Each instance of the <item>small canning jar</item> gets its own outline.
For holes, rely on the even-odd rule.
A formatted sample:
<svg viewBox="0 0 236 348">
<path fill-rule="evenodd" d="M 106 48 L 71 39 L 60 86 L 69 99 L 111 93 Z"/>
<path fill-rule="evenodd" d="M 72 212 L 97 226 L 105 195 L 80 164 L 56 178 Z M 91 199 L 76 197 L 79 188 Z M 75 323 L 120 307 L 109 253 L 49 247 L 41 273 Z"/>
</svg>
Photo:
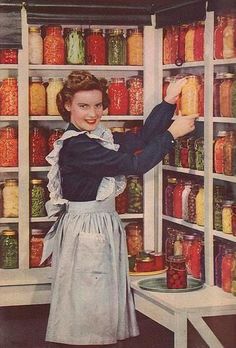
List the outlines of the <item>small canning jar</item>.
<svg viewBox="0 0 236 348">
<path fill-rule="evenodd" d="M 125 228 L 126 230 L 127 238 L 127 242 L 128 254 L 132 256 L 137 256 L 143 249 L 143 227 L 141 223 L 136 222 L 132 222 L 132 223 L 127 224 Z"/>
<path fill-rule="evenodd" d="M 41 217 L 46 216 L 45 205 L 46 201 L 46 197 L 45 192 L 44 183 L 42 179 L 32 179 L 31 182 L 31 196 L 30 194 L 31 202 L 31 216 L 34 217 Z"/>
<path fill-rule="evenodd" d="M 46 115 L 46 90 L 43 84 L 42 79 L 41 77 L 31 77 L 30 79 L 29 94 L 29 114 L 33 116 L 44 115 Z"/>
<path fill-rule="evenodd" d="M 170 289 L 182 289 L 187 288 L 187 273 L 185 261 L 185 258 L 181 256 L 170 256 L 167 261 L 168 265 L 167 274 L 167 288 Z"/>
<path fill-rule="evenodd" d="M 18 268 L 18 249 L 17 232 L 14 230 L 9 229 L 7 230 L 3 230 L 0 235 L 0 268 L 7 269 L 14 269 Z"/>
<path fill-rule="evenodd" d="M 196 170 L 203 171 L 204 169 L 204 139 L 205 138 L 201 137 L 195 140 L 195 164 Z"/>
<path fill-rule="evenodd" d="M 45 235 L 45 231 L 41 229 L 33 229 L 31 230 L 30 247 L 30 266 L 31 268 L 38 267 L 44 267 L 45 265 L 45 263 L 44 262 L 41 266 L 40 264 L 43 250 L 43 240 Z"/>
<path fill-rule="evenodd" d="M 141 177 L 137 176 L 128 176 L 127 181 L 128 201 L 128 213 L 142 213 L 143 211 L 143 182 Z"/>
<path fill-rule="evenodd" d="M 18 203 L 19 196 L 18 185 L 18 181 L 15 179 L 6 179 L 4 184 L 3 193 L 3 217 L 7 218 L 18 217 L 18 207 L 19 201 Z"/>
</svg>

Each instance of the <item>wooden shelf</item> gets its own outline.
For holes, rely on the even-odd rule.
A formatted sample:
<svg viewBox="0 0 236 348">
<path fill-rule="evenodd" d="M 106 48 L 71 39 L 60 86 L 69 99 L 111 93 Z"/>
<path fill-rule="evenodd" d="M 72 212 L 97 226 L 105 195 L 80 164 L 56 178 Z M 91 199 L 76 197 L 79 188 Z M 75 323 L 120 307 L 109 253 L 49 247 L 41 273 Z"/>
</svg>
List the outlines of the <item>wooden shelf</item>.
<svg viewBox="0 0 236 348">
<path fill-rule="evenodd" d="M 80 70 L 99 71 L 140 71 L 144 70 L 144 67 L 142 66 L 120 65 L 111 66 L 109 65 L 29 65 L 29 69 L 32 70 L 48 70 L 46 71 L 55 70 Z"/>
<path fill-rule="evenodd" d="M 142 121 L 144 120 L 144 116 L 140 116 L 124 115 L 104 115 L 106 116 L 102 116 L 102 121 Z M 64 123 L 65 123 L 62 118 L 61 116 L 48 116 L 45 115 L 41 116 L 31 116 L 29 117 L 30 121 L 60 121 Z"/>
<path fill-rule="evenodd" d="M 180 219 L 164 215 L 163 214 L 163 219 L 167 221 L 172 222 L 178 224 L 182 226 L 188 227 L 188 228 L 196 230 L 200 232 L 204 232 L 204 227 L 202 226 L 198 226 L 200 225 L 190 223 L 182 219 Z"/>
<path fill-rule="evenodd" d="M 177 69 L 190 68 L 200 67 L 204 68 L 204 61 L 198 61 L 194 62 L 188 62 L 184 63 L 180 66 L 174 65 L 176 64 L 171 64 L 163 65 L 162 68 L 164 71 L 167 70 Z"/>
<path fill-rule="evenodd" d="M 204 171 L 192 170 L 194 169 L 187 168 L 177 167 L 168 165 L 164 165 L 162 166 L 163 170 L 167 170 L 176 172 L 188 174 L 200 176 L 204 176 Z"/>
<path fill-rule="evenodd" d="M 236 243 L 236 236 L 234 236 L 231 234 L 227 234 L 221 231 L 213 230 L 213 234 L 214 236 L 219 237 L 227 241 L 233 242 Z"/>
<path fill-rule="evenodd" d="M 236 118 L 230 117 L 213 117 L 213 123 L 229 123 L 236 124 Z"/>
<path fill-rule="evenodd" d="M 228 176 L 226 175 L 213 173 L 213 179 L 216 179 L 228 182 L 235 183 L 236 183 L 236 176 Z"/>
</svg>

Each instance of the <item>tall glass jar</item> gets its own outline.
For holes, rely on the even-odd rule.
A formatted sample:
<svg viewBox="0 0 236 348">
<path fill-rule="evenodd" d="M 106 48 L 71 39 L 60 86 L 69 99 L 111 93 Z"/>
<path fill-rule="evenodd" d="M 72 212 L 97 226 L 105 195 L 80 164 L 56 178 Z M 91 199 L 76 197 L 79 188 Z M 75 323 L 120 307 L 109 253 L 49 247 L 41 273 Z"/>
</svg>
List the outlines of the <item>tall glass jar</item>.
<svg viewBox="0 0 236 348">
<path fill-rule="evenodd" d="M 18 92 L 17 79 L 12 77 L 7 78 L 3 79 L 0 89 L 0 115 L 4 115 L 9 116 L 18 115 Z"/>
<path fill-rule="evenodd" d="M 194 61 L 202 61 L 204 58 L 204 32 L 205 28 L 204 23 L 203 21 L 200 21 L 196 23 L 196 26 L 194 36 Z"/>
<path fill-rule="evenodd" d="M 227 136 L 226 137 L 223 149 L 223 163 L 224 161 L 223 169 L 223 173 L 226 175 L 231 175 L 229 176 L 236 175 L 236 133 L 233 131 L 229 131 Z"/>
<path fill-rule="evenodd" d="M 190 25 L 186 33 L 185 38 L 185 60 L 186 62 L 190 62 L 194 61 L 194 39 L 196 27 L 194 23 Z"/>
<path fill-rule="evenodd" d="M 128 176 L 127 181 L 128 201 L 128 213 L 142 213 L 143 211 L 143 182 L 141 177 L 137 176 Z"/>
<path fill-rule="evenodd" d="M 57 65 L 61 65 L 65 64 L 65 44 L 64 39 L 62 35 L 62 27 L 60 26 L 48 26 L 46 29 L 46 35 L 43 41 L 43 63 L 46 64 Z"/>
<path fill-rule="evenodd" d="M 181 159 L 180 155 L 181 149 L 181 143 L 182 139 L 178 138 L 177 138 L 175 142 L 174 153 L 174 165 L 177 167 L 181 167 Z"/>
<path fill-rule="evenodd" d="M 14 269 L 18 268 L 18 248 L 17 233 L 15 230 L 9 229 L 7 230 L 3 230 L 0 234 L 0 268 L 7 269 Z"/>
<path fill-rule="evenodd" d="M 233 236 L 236 236 L 236 202 L 232 204 L 232 216 L 231 220 L 232 228 L 232 232 Z"/>
<path fill-rule="evenodd" d="M 107 46 L 108 52 L 108 64 L 111 65 L 125 65 L 126 63 L 126 40 L 124 36 L 124 32 L 123 29 L 112 29 L 108 30 Z"/>
<path fill-rule="evenodd" d="M 143 65 L 143 34 L 142 29 L 137 28 L 135 29 L 128 29 L 127 32 L 127 64 L 130 65 L 135 65 L 139 66 Z"/>
<path fill-rule="evenodd" d="M 189 154 L 188 139 L 186 137 L 182 137 L 184 138 L 181 138 L 180 151 L 180 158 L 181 166 L 184 168 L 189 168 Z"/>
<path fill-rule="evenodd" d="M 170 289 L 182 289 L 187 288 L 187 274 L 185 261 L 184 257 L 180 256 L 170 256 L 167 261 L 168 265 L 167 274 L 167 288 Z"/>
<path fill-rule="evenodd" d="M 46 201 L 46 197 L 45 192 L 44 183 L 42 179 L 32 179 L 30 183 L 31 183 L 31 192 L 30 196 L 31 210 L 31 216 L 34 217 L 41 217 L 46 216 L 45 205 Z"/>
<path fill-rule="evenodd" d="M 18 166 L 18 140 L 17 129 L 13 127 L 9 126 L 1 128 L 0 129 L 0 150 L 1 148 L 0 157 L 0 167 L 14 167 Z"/>
<path fill-rule="evenodd" d="M 0 64 L 17 64 L 18 62 L 18 50 L 16 49 L 3 49 L 1 50 L 0 51 Z"/>
<path fill-rule="evenodd" d="M 202 275 L 201 263 L 201 259 L 202 247 L 203 247 L 201 238 L 199 236 L 195 236 L 195 237 L 191 246 L 191 273 L 194 278 L 200 279 Z"/>
<path fill-rule="evenodd" d="M 181 62 L 185 62 L 185 37 L 186 33 L 188 30 L 188 25 L 184 24 L 179 27 L 179 38 L 178 47 L 179 53 L 178 51 L 179 58 L 183 61 Z"/>
<path fill-rule="evenodd" d="M 128 90 L 129 108 L 129 114 L 134 116 L 143 115 L 143 80 L 141 76 L 134 76 L 129 78 L 127 83 L 128 85 Z"/>
<path fill-rule="evenodd" d="M 223 34 L 223 57 L 224 59 L 233 58 L 235 57 L 235 45 L 234 47 L 235 39 L 235 21 L 233 17 L 228 16 L 227 19 L 227 24 L 224 29 Z"/>
<path fill-rule="evenodd" d="M 163 31 L 164 34 L 163 39 L 163 63 L 164 65 L 169 64 L 171 64 L 171 50 L 172 38 L 172 34 L 171 27 L 165 27 Z"/>
<path fill-rule="evenodd" d="M 192 265 L 193 249 L 192 251 L 193 244 L 196 238 L 197 238 L 196 235 L 192 234 L 185 234 L 183 237 L 183 255 L 186 261 L 187 272 L 188 274 L 192 274 Z M 200 264 L 199 266 L 200 269 Z M 199 262 L 200 263 L 200 259 Z"/>
<path fill-rule="evenodd" d="M 231 291 L 232 295 L 236 296 L 236 252 L 234 252 L 234 259 L 233 263 L 231 277 L 232 275 Z"/>
<path fill-rule="evenodd" d="M 179 57 L 178 58 L 179 44 L 179 27 L 177 26 L 172 26 L 171 32 L 172 31 L 171 49 L 171 64 L 174 64 Z"/>
<path fill-rule="evenodd" d="M 189 137 L 187 140 L 188 156 L 188 164 L 190 169 L 196 169 L 196 162 L 195 145 L 195 138 L 193 137 Z"/>
<path fill-rule="evenodd" d="M 214 187 L 213 206 L 213 225 L 214 229 L 218 231 L 222 231 L 222 211 L 224 199 L 224 187 L 222 186 L 217 185 Z"/>
<path fill-rule="evenodd" d="M 188 196 L 188 219 L 187 221 L 191 223 L 196 223 L 196 197 L 198 193 L 199 189 L 199 185 L 198 184 L 194 184 Z"/>
<path fill-rule="evenodd" d="M 175 187 L 177 183 L 177 182 L 176 178 L 168 178 L 168 182 L 166 188 L 165 187 L 164 198 L 164 214 L 168 216 L 173 216 L 173 192 Z"/>
<path fill-rule="evenodd" d="M 199 189 L 198 193 L 196 197 L 196 221 L 197 225 L 202 226 L 204 226 L 204 188 L 201 186 Z"/>
<path fill-rule="evenodd" d="M 223 203 L 222 212 L 222 229 L 224 233 L 228 234 L 232 234 L 232 209 L 233 201 L 226 201 Z"/>
<path fill-rule="evenodd" d="M 204 169 L 204 138 L 202 137 L 195 139 L 195 164 L 196 170 L 203 171 Z"/>
<path fill-rule="evenodd" d="M 190 181 L 186 181 L 184 185 L 184 189 L 182 193 L 182 217 L 184 220 L 188 220 L 188 196 L 191 190 L 192 186 L 192 182 Z"/>
<path fill-rule="evenodd" d="M 31 268 L 40 267 L 44 267 L 45 265 L 45 263 L 44 262 L 41 266 L 40 264 L 43 250 L 43 242 L 45 234 L 44 230 L 40 229 L 33 229 L 31 230 L 30 245 L 30 266 Z"/>
<path fill-rule="evenodd" d="M 213 113 L 214 117 L 219 117 L 221 116 L 220 111 L 220 86 L 223 81 L 224 75 L 224 73 L 217 73 L 215 79 L 214 78 L 213 96 Z"/>
<path fill-rule="evenodd" d="M 123 214 L 127 213 L 128 209 L 128 193 L 126 188 L 122 193 L 117 196 L 116 196 L 115 200 L 116 210 L 118 214 Z"/>
<path fill-rule="evenodd" d="M 43 128 L 37 127 L 33 127 L 30 131 L 30 166 L 43 166 L 47 164 L 45 157 L 46 157 L 48 153 L 47 144 L 47 139 Z"/>
<path fill-rule="evenodd" d="M 231 110 L 232 108 L 232 117 L 236 118 L 236 79 L 234 79 L 234 80 L 231 87 L 232 103 Z"/>
<path fill-rule="evenodd" d="M 4 184 L 3 193 L 3 217 L 7 218 L 18 217 L 19 196 L 18 185 L 18 181 L 15 179 L 6 179 Z"/>
<path fill-rule="evenodd" d="M 31 26 L 30 28 L 29 26 L 29 38 L 28 36 L 29 44 L 29 64 L 43 64 L 43 40 L 41 36 L 40 29 L 40 28 L 35 26 Z"/>
<path fill-rule="evenodd" d="M 138 256 L 141 251 L 143 250 L 143 228 L 141 223 L 136 222 L 132 222 L 132 223 L 127 224 L 125 228 L 127 237 L 127 242 L 128 254 L 132 256 Z"/>
<path fill-rule="evenodd" d="M 44 115 L 46 115 L 46 91 L 42 81 L 42 77 L 31 77 L 30 79 L 29 94 L 29 114 L 33 116 Z"/>
<path fill-rule="evenodd" d="M 223 291 L 231 293 L 232 277 L 232 270 L 234 262 L 234 255 L 232 249 L 228 248 L 229 249 L 226 249 L 222 259 L 222 287 Z"/>
<path fill-rule="evenodd" d="M 223 256 L 225 252 L 225 245 L 223 244 L 219 244 L 218 249 L 218 253 L 217 253 L 214 261 L 215 275 L 215 285 L 219 287 L 223 286 L 222 285 L 222 262 Z"/>
<path fill-rule="evenodd" d="M 61 90 L 63 87 L 63 79 L 61 78 L 49 78 L 49 83 L 46 89 L 47 99 L 47 114 L 52 116 L 56 115 L 60 115 L 60 114 L 57 107 L 56 100 L 57 95 Z"/>
<path fill-rule="evenodd" d="M 183 116 L 191 115 L 194 114 L 198 114 L 199 94 L 199 87 L 200 89 L 198 77 L 194 75 L 189 75 L 191 76 L 188 76 L 186 84 L 184 85 L 182 89 L 181 104 L 181 112 Z"/>
<path fill-rule="evenodd" d="M 214 142 L 214 169 L 215 173 L 219 174 L 223 174 L 224 170 L 224 145 L 226 140 L 227 132 L 225 131 L 219 131 L 217 134 L 217 136 Z"/>
<path fill-rule="evenodd" d="M 232 86 L 233 82 L 234 74 L 228 73 L 226 73 L 221 83 L 219 88 L 220 100 L 220 116 L 223 117 L 232 117 Z"/>
<path fill-rule="evenodd" d="M 214 34 L 214 59 L 223 59 L 223 33 L 224 29 L 227 24 L 226 18 L 222 16 L 217 16 L 217 23 L 215 27 Z"/>
<path fill-rule="evenodd" d="M 181 219 L 182 217 L 182 193 L 184 189 L 184 182 L 181 180 L 179 180 L 173 191 L 173 217 Z"/>
<path fill-rule="evenodd" d="M 165 256 L 167 261 L 169 257 L 170 256 L 174 256 L 174 244 L 176 240 L 177 232 L 176 230 L 170 227 L 167 227 L 167 236 L 165 242 Z"/>
<path fill-rule="evenodd" d="M 60 128 L 56 128 L 52 130 L 48 139 L 48 143 L 47 145 L 48 149 L 48 153 L 50 153 L 53 149 L 54 144 L 56 140 L 57 140 L 63 135 L 64 131 L 65 130 Z"/>
<path fill-rule="evenodd" d="M 67 34 L 65 39 L 66 49 L 66 60 L 68 64 L 85 64 L 85 42 L 82 29 L 78 28 L 74 28 L 69 30 Z"/>
<path fill-rule="evenodd" d="M 128 90 L 125 84 L 125 79 L 123 78 L 112 78 L 108 88 L 108 94 L 110 101 L 109 108 L 108 106 L 109 114 L 112 115 L 127 115 L 128 113 Z"/>
<path fill-rule="evenodd" d="M 86 59 L 86 64 L 93 65 L 102 65 L 106 64 L 106 45 L 105 38 L 103 34 L 103 30 L 98 28 L 94 28 L 86 31 L 85 41 Z"/>
</svg>

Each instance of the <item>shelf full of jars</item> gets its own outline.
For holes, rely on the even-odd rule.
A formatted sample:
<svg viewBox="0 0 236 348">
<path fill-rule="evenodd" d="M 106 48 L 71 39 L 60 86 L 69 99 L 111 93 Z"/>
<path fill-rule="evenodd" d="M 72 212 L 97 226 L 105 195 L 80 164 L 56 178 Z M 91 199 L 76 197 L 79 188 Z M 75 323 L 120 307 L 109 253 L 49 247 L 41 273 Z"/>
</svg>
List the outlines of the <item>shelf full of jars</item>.
<svg viewBox="0 0 236 348">
<path fill-rule="evenodd" d="M 158 236 L 159 250 L 165 254 L 166 259 L 181 256 L 185 258 L 188 274 L 204 281 L 208 284 L 221 287 L 224 292 L 236 294 L 236 115 L 236 14 L 207 13 L 206 20 L 185 25 L 168 27 L 158 31 L 158 43 L 163 49 L 162 57 L 159 68 L 159 75 L 163 80 L 162 89 L 158 96 L 165 95 L 167 87 L 171 80 L 186 77 L 187 81 L 178 100 L 175 114 L 182 117 L 193 114 L 198 114 L 195 131 L 188 135 L 178 139 L 172 152 L 165 156 L 162 165 L 158 167 L 157 184 L 164 189 L 158 191 L 158 200 L 163 202 L 163 206 L 158 206 L 158 215 L 163 217 L 157 221 L 158 230 L 163 232 Z"/>
<path fill-rule="evenodd" d="M 145 84 L 143 43 L 149 38 L 152 28 L 122 27 L 114 28 L 67 28 L 52 25 L 32 27 L 26 23 L 26 17 L 23 12 L 23 50 L 1 50 L 0 55 L 0 76 L 1 80 L 0 95 L 0 222 L 0 285 L 50 283 L 50 259 L 40 266 L 43 243 L 43 238 L 57 218 L 48 218 L 45 209 L 45 203 L 49 198 L 47 187 L 47 173 L 49 169 L 45 156 L 53 149 L 53 144 L 63 133 L 67 126 L 62 120 L 56 105 L 56 96 L 62 87 L 63 81 L 73 69 L 81 69 L 91 71 L 106 84 L 110 102 L 108 109 L 104 111 L 103 120 L 112 131 L 125 132 L 138 132 L 144 120 L 144 111 L 153 107 L 144 101 L 147 96 Z M 126 191 L 116 198 L 116 207 L 128 231 L 133 230 L 140 236 L 143 245 L 146 208 L 150 211 L 154 210 L 152 201 L 144 204 L 144 191 L 145 181 L 144 177 L 128 176 Z M 146 79 L 150 73 L 148 66 Z M 152 233 L 152 225 L 148 230 Z"/>
</svg>

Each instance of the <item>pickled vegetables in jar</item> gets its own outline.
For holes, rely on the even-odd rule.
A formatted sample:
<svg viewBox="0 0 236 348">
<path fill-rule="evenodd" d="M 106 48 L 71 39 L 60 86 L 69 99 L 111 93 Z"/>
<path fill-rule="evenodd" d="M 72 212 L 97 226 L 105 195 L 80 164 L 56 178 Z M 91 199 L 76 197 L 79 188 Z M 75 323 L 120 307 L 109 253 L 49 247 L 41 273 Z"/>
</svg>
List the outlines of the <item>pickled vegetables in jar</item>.
<svg viewBox="0 0 236 348">
<path fill-rule="evenodd" d="M 143 185 L 142 178 L 138 176 L 128 176 L 127 181 L 128 201 L 128 213 L 142 213 L 143 211 Z"/>
<path fill-rule="evenodd" d="M 1 50 L 0 51 L 0 64 L 17 64 L 18 62 L 18 50 L 14 49 L 3 49 Z"/>
<path fill-rule="evenodd" d="M 1 231 L 0 236 L 0 268 L 7 269 L 14 269 L 18 268 L 18 246 L 17 233 L 15 230 L 10 229 Z"/>
<path fill-rule="evenodd" d="M 171 64 L 171 54 L 172 36 L 172 32 L 171 27 L 165 27 L 163 31 L 164 35 L 163 40 L 163 63 L 164 65 L 169 64 Z"/>
<path fill-rule="evenodd" d="M 222 214 L 222 229 L 224 233 L 228 234 L 232 234 L 232 209 L 233 201 L 226 201 L 223 203 Z"/>
<path fill-rule="evenodd" d="M 129 78 L 128 83 L 128 87 L 129 107 L 129 114 L 132 115 L 136 116 L 144 114 L 143 113 L 143 81 L 142 77 L 138 76 L 134 76 Z"/>
<path fill-rule="evenodd" d="M 200 61 L 204 59 L 204 31 L 205 29 L 203 20 L 196 23 L 196 25 L 194 35 L 194 61 Z"/>
<path fill-rule="evenodd" d="M 15 179 L 6 179 L 4 184 L 3 193 L 3 217 L 7 218 L 18 217 L 19 194 L 18 185 L 18 181 Z"/>
<path fill-rule="evenodd" d="M 108 88 L 108 94 L 110 101 L 109 107 L 108 107 L 110 116 L 111 115 L 126 115 L 128 112 L 128 90 L 125 84 L 125 79 L 123 78 L 112 78 Z"/>
<path fill-rule="evenodd" d="M 76 28 L 70 30 L 69 31 L 65 39 L 66 47 L 66 60 L 68 64 L 85 64 L 85 41 L 83 35 L 82 29 Z"/>
<path fill-rule="evenodd" d="M 200 226 L 204 226 L 204 192 L 204 187 L 200 187 L 198 192 L 196 196 L 196 224 Z"/>
<path fill-rule="evenodd" d="M 35 26 L 31 26 L 30 28 L 29 26 L 29 63 L 32 64 L 40 64 L 40 66 L 43 62 L 43 40 L 41 36 L 40 29 L 40 28 Z"/>
<path fill-rule="evenodd" d="M 47 164 L 45 157 L 46 157 L 48 153 L 47 142 L 46 136 L 44 131 L 43 128 L 37 127 L 33 127 L 30 131 L 30 166 L 43 166 Z"/>
<path fill-rule="evenodd" d="M 194 23 L 190 25 L 186 33 L 185 38 L 185 61 L 188 62 L 193 62 L 194 60 L 194 45 L 195 39 L 194 41 L 196 27 Z"/>
<path fill-rule="evenodd" d="M 215 27 L 214 34 L 214 59 L 223 59 L 223 32 L 227 24 L 227 22 L 226 17 L 221 16 L 217 16 L 217 23 Z"/>
<path fill-rule="evenodd" d="M 64 133 L 64 129 L 58 128 L 56 128 L 52 130 L 50 135 L 48 139 L 48 152 L 50 153 L 53 149 L 55 141 L 59 139 L 63 134 Z"/>
<path fill-rule="evenodd" d="M 232 86 L 233 82 L 234 74 L 228 73 L 226 73 L 221 83 L 219 88 L 220 104 L 220 116 L 223 117 L 232 117 Z"/>
<path fill-rule="evenodd" d="M 223 57 L 224 59 L 233 58 L 236 56 L 235 47 L 235 20 L 234 18 L 229 16 L 228 18 L 227 16 L 227 24 L 224 29 L 223 34 Z"/>
<path fill-rule="evenodd" d="M 60 115 L 60 114 L 57 107 L 56 100 L 57 95 L 61 90 L 63 87 L 63 79 L 61 78 L 49 78 L 49 83 L 46 89 L 47 99 L 47 114 L 52 116 L 56 115 Z"/>
<path fill-rule="evenodd" d="M 95 65 L 102 65 L 106 64 L 106 44 L 105 39 L 103 35 L 103 30 L 98 28 L 91 28 L 93 29 L 88 29 L 86 32 L 85 39 L 86 59 L 86 64 Z"/>
<path fill-rule="evenodd" d="M 236 175 L 236 133 L 233 131 L 229 131 L 224 143 L 223 152 L 223 163 L 224 161 L 223 169 L 223 173 L 226 175 Z"/>
<path fill-rule="evenodd" d="M 31 216 L 34 217 L 41 217 L 46 216 L 45 205 L 46 201 L 46 197 L 45 193 L 44 184 L 42 179 L 32 179 L 31 182 L 30 202 L 31 204 Z"/>
<path fill-rule="evenodd" d="M 170 289 L 183 289 L 187 287 L 187 273 L 186 269 L 185 258 L 182 256 L 170 256 L 167 261 L 168 266 L 167 273 L 167 288 Z"/>
<path fill-rule="evenodd" d="M 130 65 L 136 65 L 140 66 L 143 65 L 143 33 L 141 29 L 137 28 L 138 29 L 128 29 L 127 32 L 127 64 Z"/>
<path fill-rule="evenodd" d="M 224 170 L 224 145 L 226 140 L 227 132 L 225 131 L 219 131 L 217 134 L 217 136 L 214 142 L 214 169 L 215 173 L 219 174 L 223 174 Z"/>
<path fill-rule="evenodd" d="M 204 138 L 202 137 L 196 139 L 194 144 L 195 148 L 195 164 L 196 170 L 203 171 L 204 169 Z"/>
<path fill-rule="evenodd" d="M 132 256 L 138 256 L 141 251 L 143 250 L 143 228 L 141 223 L 136 222 L 132 222 L 132 223 L 127 224 L 125 228 L 127 237 L 127 242 L 128 254 Z"/>
<path fill-rule="evenodd" d="M 187 81 L 185 85 L 184 85 L 182 89 L 181 104 L 181 114 L 184 116 L 192 115 L 195 114 L 195 115 L 199 114 L 199 90 L 200 86 L 199 84 L 198 77 L 194 75 L 191 75 L 187 77 Z"/>
<path fill-rule="evenodd" d="M 43 41 L 43 64 L 61 65 L 65 64 L 65 44 L 64 39 L 62 35 L 62 27 L 60 26 L 48 26 L 46 29 L 46 35 Z"/>
<path fill-rule="evenodd" d="M 108 64 L 111 65 L 125 65 L 126 63 L 126 41 L 124 35 L 123 29 L 109 29 L 108 32 L 107 44 L 108 52 Z"/>
<path fill-rule="evenodd" d="M 1 128 L 0 129 L 0 150 L 1 148 L 0 157 L 0 167 L 14 167 L 18 166 L 18 140 L 17 129 L 13 127 L 9 126 Z"/>
<path fill-rule="evenodd" d="M 35 116 L 42 115 L 46 115 L 46 91 L 44 86 L 42 82 L 42 78 L 40 77 L 31 77 L 30 79 L 29 94 L 29 114 Z"/>
<path fill-rule="evenodd" d="M 0 88 L 0 115 L 4 115 L 9 116 L 18 115 L 18 92 L 17 79 L 12 77 L 8 77 L 10 78 L 3 79 L 2 84 Z"/>
</svg>

